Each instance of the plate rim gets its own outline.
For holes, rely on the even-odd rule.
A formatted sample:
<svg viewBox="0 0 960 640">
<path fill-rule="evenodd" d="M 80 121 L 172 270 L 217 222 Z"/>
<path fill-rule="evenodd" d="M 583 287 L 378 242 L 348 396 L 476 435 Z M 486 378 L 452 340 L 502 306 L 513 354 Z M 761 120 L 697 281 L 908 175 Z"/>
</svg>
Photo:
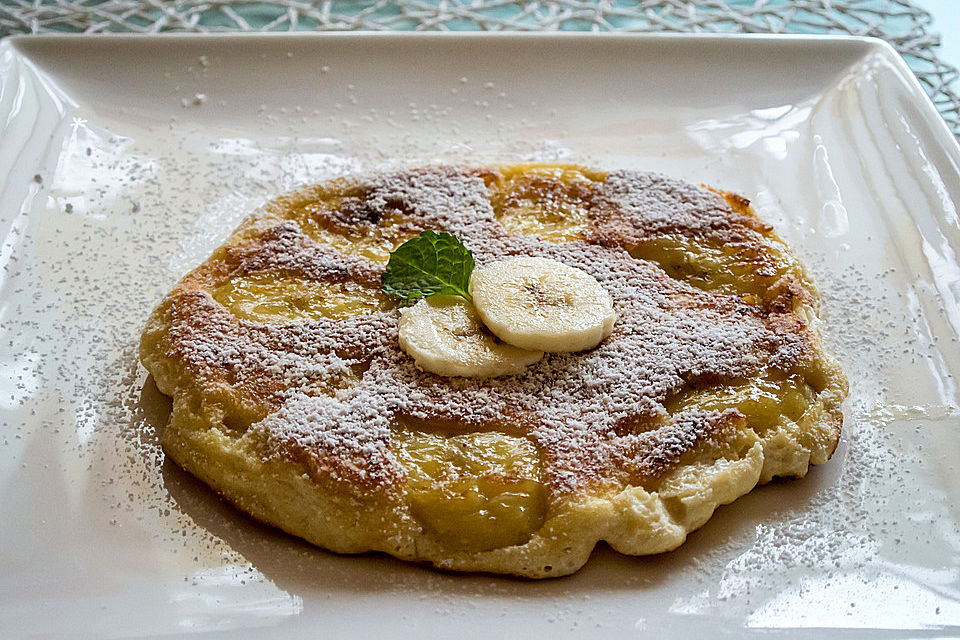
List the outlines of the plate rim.
<svg viewBox="0 0 960 640">
<path fill-rule="evenodd" d="M 703 43 L 728 46 L 732 43 L 768 47 L 787 42 L 813 49 L 826 46 L 838 46 L 853 49 L 863 49 L 865 55 L 878 54 L 895 67 L 908 92 L 937 142 L 956 164 L 960 166 L 960 139 L 953 133 L 919 80 L 904 58 L 889 42 L 878 37 L 836 34 L 714 33 L 695 33 L 549 31 L 385 31 L 360 30 L 356 31 L 224 32 L 202 33 L 168 32 L 144 34 L 138 33 L 101 33 L 95 34 L 67 33 L 16 34 L 0 39 L 0 47 L 7 46 L 29 60 L 29 48 L 33 46 L 75 45 L 93 40 L 129 46 L 165 44 L 210 42 L 214 47 L 218 42 L 272 42 L 290 40 L 415 41 L 495 41 L 535 42 L 554 41 L 565 46 L 599 40 L 626 46 L 636 42 Z"/>
</svg>

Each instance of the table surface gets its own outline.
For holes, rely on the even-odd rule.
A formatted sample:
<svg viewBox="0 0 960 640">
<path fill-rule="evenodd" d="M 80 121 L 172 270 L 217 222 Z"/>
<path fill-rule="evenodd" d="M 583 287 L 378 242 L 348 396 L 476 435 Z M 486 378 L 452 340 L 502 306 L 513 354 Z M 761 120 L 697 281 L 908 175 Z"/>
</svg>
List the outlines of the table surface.
<svg viewBox="0 0 960 640">
<path fill-rule="evenodd" d="M 941 58 L 956 67 L 960 67 L 960 10 L 960 4 L 955 0 L 923 0 L 919 4 L 930 12 L 933 17 L 933 31 L 941 34 L 942 42 L 940 50 Z"/>
</svg>

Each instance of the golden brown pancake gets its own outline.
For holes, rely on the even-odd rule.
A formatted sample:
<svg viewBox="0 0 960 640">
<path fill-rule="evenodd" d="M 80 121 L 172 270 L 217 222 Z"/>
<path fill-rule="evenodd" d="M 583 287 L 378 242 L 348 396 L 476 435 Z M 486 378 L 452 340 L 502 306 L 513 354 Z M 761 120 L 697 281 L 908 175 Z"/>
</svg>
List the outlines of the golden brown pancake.
<svg viewBox="0 0 960 640">
<path fill-rule="evenodd" d="M 452 570 L 497 572 L 537 578 L 569 574 L 581 567 L 601 539 L 624 554 L 652 554 L 674 549 L 716 509 L 777 476 L 799 477 L 830 458 L 839 438 L 847 379 L 822 346 L 818 326 L 819 296 L 806 271 L 743 198 L 651 173 L 629 171 L 605 173 L 566 165 L 519 165 L 482 168 L 439 166 L 337 180 L 280 197 L 252 216 L 203 264 L 185 277 L 151 315 L 141 341 L 141 358 L 162 392 L 173 397 L 173 413 L 161 440 L 167 454 L 245 513 L 340 554 L 375 551 Z M 442 377 L 420 371 L 397 344 L 398 301 L 379 292 L 379 277 L 392 250 L 425 229 L 451 232 L 472 249 L 479 265 L 519 254 L 551 258 L 589 272 L 611 293 L 619 318 L 611 335 L 593 350 L 571 354 L 548 354 L 520 375 L 486 379 Z"/>
</svg>

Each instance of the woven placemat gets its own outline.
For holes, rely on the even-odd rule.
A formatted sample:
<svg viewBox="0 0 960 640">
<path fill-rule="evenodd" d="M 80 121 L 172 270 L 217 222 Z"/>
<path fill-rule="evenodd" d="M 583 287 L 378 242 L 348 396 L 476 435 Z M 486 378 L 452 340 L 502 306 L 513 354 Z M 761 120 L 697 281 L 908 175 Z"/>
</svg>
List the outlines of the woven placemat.
<svg viewBox="0 0 960 640">
<path fill-rule="evenodd" d="M 0 5 L 0 34 L 56 32 L 193 32 L 327 30 L 536 30 L 846 34 L 874 36 L 887 40 L 903 55 L 956 135 L 960 136 L 960 99 L 954 86 L 958 70 L 937 58 L 940 35 L 930 30 L 932 17 L 910 0 L 329 0 L 218 1 L 200 0 L 1 0 Z"/>
</svg>

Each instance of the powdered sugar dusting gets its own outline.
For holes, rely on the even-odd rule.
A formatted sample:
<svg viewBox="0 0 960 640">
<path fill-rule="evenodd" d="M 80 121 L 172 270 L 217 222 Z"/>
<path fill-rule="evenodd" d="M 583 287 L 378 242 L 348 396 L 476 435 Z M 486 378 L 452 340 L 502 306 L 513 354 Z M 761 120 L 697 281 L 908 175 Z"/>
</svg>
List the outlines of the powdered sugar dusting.
<svg viewBox="0 0 960 640">
<path fill-rule="evenodd" d="M 542 449 L 549 484 L 558 492 L 574 491 L 586 484 L 610 481 L 623 474 L 651 476 L 662 472 L 680 453 L 719 429 L 728 418 L 716 413 L 668 417 L 663 402 L 691 379 L 725 379 L 753 375 L 771 362 L 779 347 L 798 336 L 781 334 L 761 308 L 745 304 L 737 298 L 704 292 L 668 277 L 658 265 L 632 257 L 622 246 L 587 242 L 549 243 L 530 236 L 508 236 L 496 220 L 481 172 L 445 167 L 376 176 L 364 184 L 369 216 L 399 207 L 415 226 L 452 232 L 474 250 L 479 264 L 513 255 L 532 255 L 552 258 L 590 273 L 611 293 L 619 318 L 612 335 L 591 352 L 549 355 L 519 376 L 490 379 L 444 378 L 418 371 L 396 341 L 397 309 L 341 320 L 265 326 L 236 319 L 202 291 L 175 295 L 168 314 L 167 351 L 199 374 L 215 377 L 239 388 L 254 387 L 275 412 L 253 428 L 283 451 L 308 452 L 320 469 L 350 468 L 368 484 L 387 485 L 400 473 L 389 455 L 390 423 L 398 416 L 414 421 L 464 424 L 479 429 L 520 428 Z M 717 195 L 684 183 L 642 173 L 620 173 L 602 196 L 606 207 L 620 206 L 625 214 L 660 228 L 672 203 L 681 213 L 672 228 L 720 228 L 724 217 L 737 218 Z M 294 222 L 286 222 L 266 232 L 260 241 L 230 252 L 238 274 L 281 268 L 305 278 L 338 279 L 374 274 L 383 266 L 341 253 L 312 241 Z M 348 377 L 359 367 L 363 373 L 340 387 L 333 381 Z"/>
<path fill-rule="evenodd" d="M 658 233 L 681 230 L 685 233 L 710 234 L 721 238 L 734 236 L 742 228 L 758 228 L 764 226 L 755 219 L 733 213 L 723 197 L 713 192 L 656 173 L 629 171 L 616 171 L 608 176 L 605 186 L 605 195 L 612 200 L 617 233 L 631 240 L 637 240 Z M 599 231 L 604 236 L 604 228 Z"/>
<path fill-rule="evenodd" d="M 228 260 L 236 260 L 238 264 L 237 275 L 281 269 L 300 273 L 305 277 L 317 280 L 343 281 L 348 280 L 371 284 L 378 281 L 378 268 L 366 261 L 350 260 L 331 247 L 309 241 L 295 221 L 286 221 L 267 231 L 261 238 L 256 248 L 252 251 L 243 246 L 231 252 Z"/>
<path fill-rule="evenodd" d="M 388 447 L 391 420 L 390 415 L 384 412 L 382 402 L 367 403 L 367 395 L 356 390 L 333 397 L 321 394 L 307 394 L 298 389 L 288 393 L 281 408 L 254 428 L 269 433 L 283 434 L 279 441 L 294 439 L 299 446 L 295 449 L 300 455 L 308 458 L 307 467 L 314 470 L 316 479 L 323 484 L 331 480 L 365 484 L 372 479 L 383 481 L 398 477 L 401 472 Z"/>
</svg>

